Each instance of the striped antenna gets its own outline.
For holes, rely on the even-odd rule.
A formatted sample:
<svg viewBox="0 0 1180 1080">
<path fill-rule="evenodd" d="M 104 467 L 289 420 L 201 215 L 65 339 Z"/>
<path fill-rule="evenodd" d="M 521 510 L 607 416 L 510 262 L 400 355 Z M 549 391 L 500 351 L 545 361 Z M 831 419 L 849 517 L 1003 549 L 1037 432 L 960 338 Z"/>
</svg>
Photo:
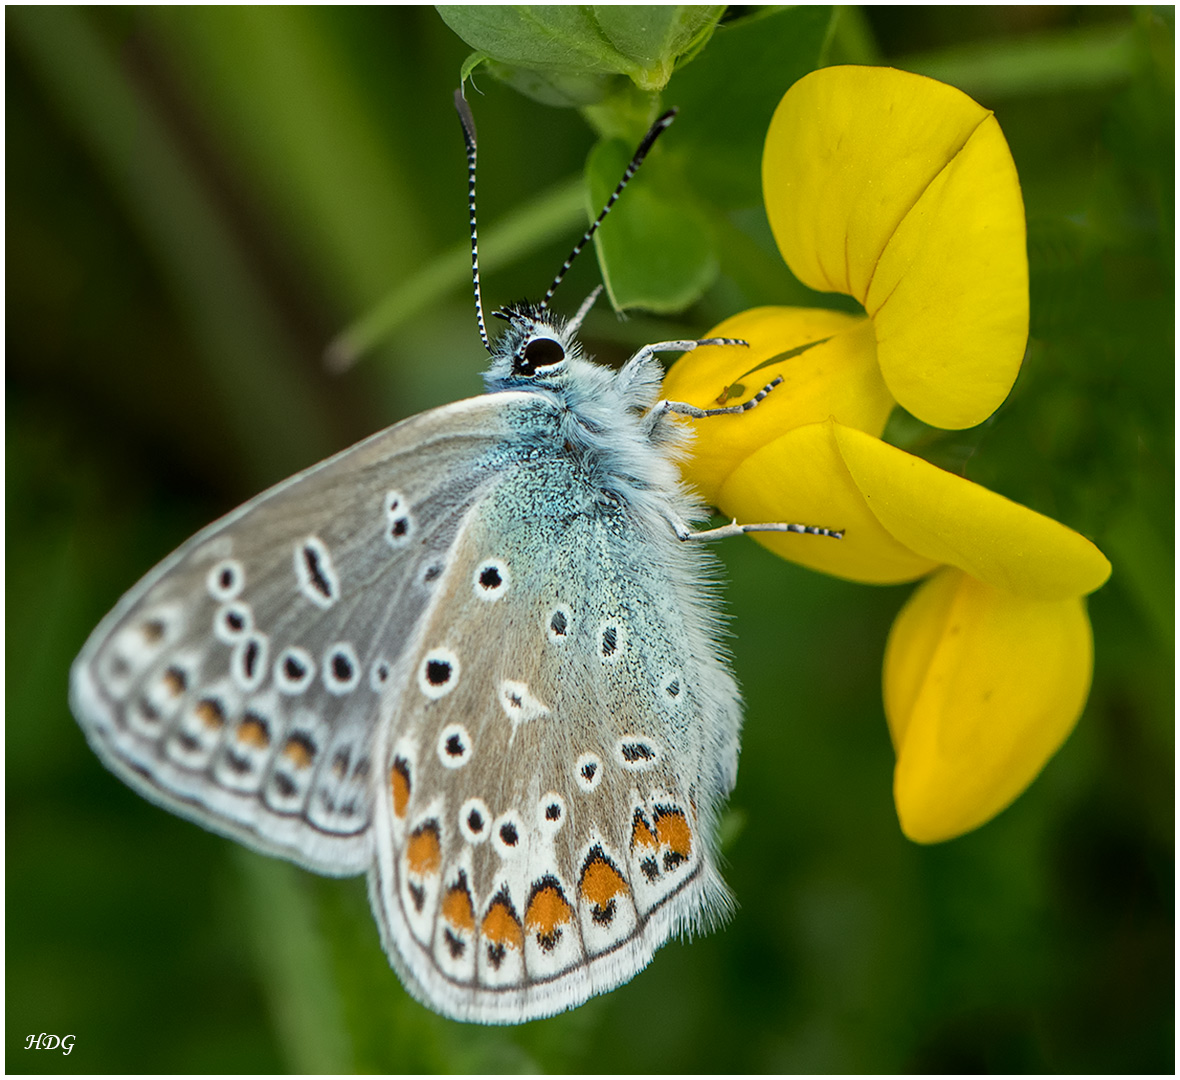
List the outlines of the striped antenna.
<svg viewBox="0 0 1180 1080">
<path fill-rule="evenodd" d="M 568 256 L 539 305 L 539 310 L 545 310 L 561 282 L 573 263 L 610 211 L 654 144 L 656 140 L 673 121 L 677 113 L 677 109 L 671 108 L 657 119 L 643 139 L 631 160 L 618 184 L 595 221 L 589 227 Z"/>
<path fill-rule="evenodd" d="M 462 125 L 466 147 L 468 170 L 468 195 L 473 284 L 478 328 L 481 340 L 488 353 L 492 352 L 486 328 L 482 302 L 478 254 L 476 206 L 475 199 L 476 165 L 476 133 L 474 119 L 460 87 L 454 94 L 455 105 Z"/>
</svg>

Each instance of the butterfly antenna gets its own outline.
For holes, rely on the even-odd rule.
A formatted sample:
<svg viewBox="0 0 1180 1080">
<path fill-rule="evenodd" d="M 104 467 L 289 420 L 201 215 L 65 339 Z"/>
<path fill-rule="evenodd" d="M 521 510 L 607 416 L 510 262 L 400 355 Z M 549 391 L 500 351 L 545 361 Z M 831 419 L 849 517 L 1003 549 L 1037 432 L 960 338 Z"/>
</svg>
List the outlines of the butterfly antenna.
<svg viewBox="0 0 1180 1080">
<path fill-rule="evenodd" d="M 577 333 L 586 317 L 603 290 L 603 285 L 598 284 L 583 303 L 574 316 L 566 325 L 566 332 L 572 336 Z"/>
<path fill-rule="evenodd" d="M 555 292 L 574 261 L 594 234 L 614 205 L 622 192 L 632 178 L 658 138 L 674 119 L 678 111 L 673 107 L 657 119 L 644 137 L 632 158 L 621 179 L 596 219 L 588 228 L 566 259 L 539 305 L 540 310 L 546 309 Z M 473 144 L 469 154 L 473 154 Z"/>
<path fill-rule="evenodd" d="M 478 329 L 481 340 L 486 350 L 492 352 L 486 328 L 482 300 L 479 269 L 475 194 L 477 149 L 475 124 L 472 114 L 460 88 L 455 91 L 454 98 L 456 108 L 462 125 L 466 147 L 468 174 L 468 196 L 473 282 Z"/>
</svg>

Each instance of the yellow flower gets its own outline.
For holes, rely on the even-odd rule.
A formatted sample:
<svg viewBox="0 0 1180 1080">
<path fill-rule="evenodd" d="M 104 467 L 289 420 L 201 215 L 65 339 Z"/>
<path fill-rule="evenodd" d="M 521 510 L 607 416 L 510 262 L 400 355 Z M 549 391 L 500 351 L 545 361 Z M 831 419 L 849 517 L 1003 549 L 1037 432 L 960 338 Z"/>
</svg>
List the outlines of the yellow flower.
<svg viewBox="0 0 1180 1080">
<path fill-rule="evenodd" d="M 749 340 L 750 349 L 702 348 L 679 360 L 665 379 L 665 396 L 707 408 L 746 400 L 778 375 L 784 382 L 753 411 L 695 422 L 698 442 L 685 474 L 709 501 L 741 522 L 789 521 L 845 529 L 843 541 L 781 533 L 754 534 L 768 549 L 811 568 L 866 583 L 908 582 L 929 575 L 898 615 L 886 646 L 884 705 L 897 758 L 893 793 L 902 828 L 914 841 L 931 842 L 955 837 L 989 820 L 1019 796 L 1073 729 L 1089 693 L 1093 643 L 1084 598 L 1108 578 L 1111 565 L 1092 543 L 1058 523 L 880 440 L 896 402 L 935 427 L 962 428 L 984 421 L 1008 394 L 1020 367 L 1028 331 L 1028 295 L 1023 206 L 1014 164 L 994 116 L 960 92 L 933 80 L 889 69 L 842 67 L 815 71 L 790 88 L 772 119 L 763 160 L 764 196 L 775 239 L 794 274 L 815 289 L 848 293 L 862 303 L 867 315 L 775 307 L 752 309 L 726 321 L 709 334 Z"/>
</svg>

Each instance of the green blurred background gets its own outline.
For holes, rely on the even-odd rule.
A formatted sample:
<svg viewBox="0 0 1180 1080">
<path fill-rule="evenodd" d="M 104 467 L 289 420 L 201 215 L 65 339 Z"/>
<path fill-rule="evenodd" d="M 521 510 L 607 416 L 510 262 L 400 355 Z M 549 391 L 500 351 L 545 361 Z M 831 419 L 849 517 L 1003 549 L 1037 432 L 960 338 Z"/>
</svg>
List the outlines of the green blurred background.
<svg viewBox="0 0 1180 1080">
<path fill-rule="evenodd" d="M 757 32 L 764 51 L 741 66 L 746 98 L 775 102 L 798 72 L 822 62 L 883 62 L 944 78 L 996 111 L 1020 171 L 1028 211 L 1033 317 L 1028 359 L 1010 400 L 984 428 L 931 443 L 930 456 L 1089 535 L 1114 562 L 1112 580 L 1090 600 L 1097 652 L 1093 694 L 1077 730 L 1026 795 L 991 824 L 955 842 L 923 849 L 900 836 L 891 801 L 892 754 L 879 696 L 885 634 L 908 589 L 859 587 L 804 572 L 744 540 L 722 544 L 736 670 L 748 701 L 740 778 L 725 825 L 727 876 L 741 907 L 725 929 L 690 944 L 670 943 L 633 982 L 564 1016 L 510 1030 L 454 1025 L 408 999 L 382 954 L 361 879 L 330 881 L 255 855 L 149 805 L 105 772 L 66 708 L 67 667 L 93 625 L 140 575 L 201 526 L 270 483 L 410 413 L 480 391 L 482 359 L 465 278 L 465 158 L 450 97 L 468 49 L 428 7 L 300 9 L 7 9 L 7 229 L 6 1064 L 8 1071 L 961 1071 L 1172 1072 L 1174 1068 L 1173 404 L 1174 28 L 1172 8 L 875 8 L 776 14 Z M 541 293 L 585 219 L 579 176 L 595 137 L 577 113 L 533 103 L 484 75 L 476 77 L 488 302 Z M 672 321 L 638 315 L 621 323 L 600 303 L 583 336 L 610 363 L 644 341 L 700 333 L 726 314 L 798 295 L 772 251 L 759 205 L 714 210 L 719 274 L 695 306 Z M 712 79 L 711 103 L 724 117 L 737 27 L 722 27 L 703 54 L 668 84 L 666 103 Z M 343 329 L 382 304 L 389 329 L 364 361 L 341 377 L 324 372 L 324 349 Z M 587 257 L 558 298 L 571 311 L 598 278 Z M 74 1052 L 23 1050 L 28 1034 L 76 1034 Z M 738 103 L 727 123 L 753 124 Z"/>
</svg>

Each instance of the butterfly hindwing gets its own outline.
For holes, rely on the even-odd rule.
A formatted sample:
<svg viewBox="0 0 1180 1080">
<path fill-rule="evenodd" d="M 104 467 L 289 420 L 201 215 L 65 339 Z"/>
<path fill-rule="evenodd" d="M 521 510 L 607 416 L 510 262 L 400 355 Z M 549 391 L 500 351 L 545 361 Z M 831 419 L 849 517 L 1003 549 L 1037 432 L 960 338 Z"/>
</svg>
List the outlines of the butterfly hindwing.
<svg viewBox="0 0 1180 1080">
<path fill-rule="evenodd" d="M 329 874 L 358 873 L 369 867 L 375 732 L 381 699 L 435 592 L 466 511 L 496 480 L 495 460 L 508 435 L 502 401 L 483 397 L 444 407 L 395 426 L 266 492 L 193 538 L 134 587 L 91 636 L 71 671 L 71 701 L 89 740 L 106 764 L 144 795 L 215 830 Z"/>
<path fill-rule="evenodd" d="M 505 1022 L 549 1015 L 630 978 L 672 932 L 696 927 L 704 908 L 725 901 L 710 849 L 716 804 L 732 785 L 737 729 L 736 690 L 716 659 L 707 615 L 691 601 L 706 570 L 703 553 L 676 540 L 668 524 L 585 504 L 598 498 L 569 460 L 554 455 L 507 472 L 501 484 L 468 512 L 435 604 L 424 622 L 417 651 L 401 673 L 401 699 L 389 699 L 378 802 L 373 903 L 391 959 L 416 995 L 455 1018 Z"/>
</svg>

